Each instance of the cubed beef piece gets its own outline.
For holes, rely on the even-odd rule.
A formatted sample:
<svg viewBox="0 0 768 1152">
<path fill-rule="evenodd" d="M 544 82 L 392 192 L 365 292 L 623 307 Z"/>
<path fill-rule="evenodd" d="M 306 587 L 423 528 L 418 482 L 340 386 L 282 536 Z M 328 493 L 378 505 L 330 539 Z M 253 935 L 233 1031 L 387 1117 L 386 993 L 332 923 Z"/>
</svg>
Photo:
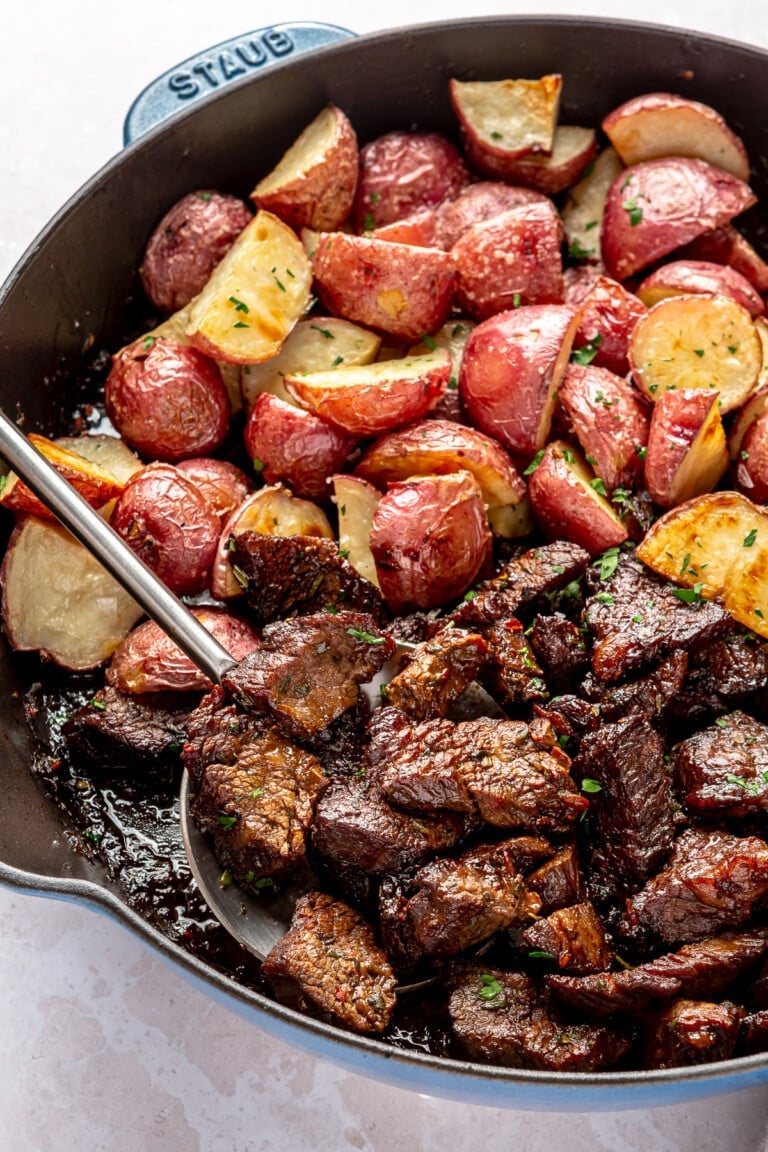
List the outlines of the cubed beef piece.
<svg viewBox="0 0 768 1152">
<path fill-rule="evenodd" d="M 664 583 L 633 557 L 625 554 L 621 558 L 612 577 L 601 581 L 591 570 L 589 577 L 593 594 L 588 598 L 585 609 L 586 620 L 596 637 L 592 653 L 592 669 L 600 679 L 612 683 L 658 660 L 675 649 L 696 650 L 722 637 L 732 628 L 732 618 L 715 603 L 702 601 L 697 603 L 686 602 L 675 595 L 676 589 Z"/>
<path fill-rule="evenodd" d="M 608 945 L 604 926 L 593 905 L 587 902 L 554 911 L 548 917 L 539 919 L 523 933 L 522 939 L 524 944 L 530 951 L 546 953 L 554 959 L 561 970 L 579 975 L 606 971 L 611 965 L 613 955 Z"/>
<path fill-rule="evenodd" d="M 734 711 L 680 743 L 674 751 L 673 764 L 685 793 L 685 803 L 693 812 L 716 813 L 740 818 L 756 810 L 768 811 L 768 727 L 742 711 Z"/>
<path fill-rule="evenodd" d="M 603 720 L 611 722 L 630 714 L 641 713 L 654 722 L 665 716 L 668 708 L 677 700 L 685 684 L 689 661 L 688 653 L 676 650 L 645 677 L 622 684 L 607 684 L 591 674 L 585 677 L 580 690 L 590 701 L 599 704 L 600 713 Z"/>
<path fill-rule="evenodd" d="M 756 1010 L 768 1010 L 768 959 L 765 959 L 760 965 L 750 981 L 745 993 L 745 1000 L 749 1007 Z"/>
<path fill-rule="evenodd" d="M 358 913 L 347 905 L 322 892 L 309 892 L 297 901 L 289 930 L 266 957 L 261 970 L 279 1000 L 328 1019 L 338 1025 L 358 1033 L 382 1033 L 388 1025 L 396 1002 L 394 973 L 386 955 L 376 941 L 373 930 Z"/>
<path fill-rule="evenodd" d="M 536 714 L 549 720 L 559 735 L 569 737 L 578 737 L 597 728 L 601 721 L 601 710 L 598 704 L 590 703 L 575 695 L 567 694 L 555 697 L 545 705 L 535 705 L 534 710 Z"/>
<path fill-rule="evenodd" d="M 521 721 L 482 718 L 463 722 L 433 721 L 425 734 L 426 725 L 413 725 L 407 740 L 401 731 L 399 743 L 381 741 L 378 728 L 373 735 L 372 750 L 382 764 L 382 785 L 389 801 L 411 809 L 431 810 L 437 794 L 439 808 L 447 796 L 456 810 L 476 810 L 484 822 L 500 827 L 517 827 L 546 831 L 563 830 L 573 823 L 589 805 L 569 775 L 570 760 L 558 747 L 550 725 L 539 719 L 528 725 Z"/>
<path fill-rule="evenodd" d="M 445 716 L 453 704 L 476 677 L 488 657 L 488 647 L 482 636 L 456 628 L 446 628 L 437 633 L 430 639 L 419 645 L 403 670 L 389 682 L 384 693 L 388 703 L 404 712 L 413 719 L 420 721 Z"/>
<path fill-rule="evenodd" d="M 553 615 L 537 615 L 530 636 L 532 646 L 543 672 L 546 683 L 556 692 L 564 692 L 578 681 L 589 667 L 590 661 L 583 633 L 577 624 L 560 613 Z"/>
<path fill-rule="evenodd" d="M 593 890 L 604 899 L 618 892 L 635 891 L 660 867 L 672 850 L 673 836 L 671 780 L 664 759 L 664 744 L 645 716 L 636 714 L 612 724 L 606 724 L 583 738 L 573 769 L 576 778 L 592 780 L 591 813 L 593 817 Z"/>
<path fill-rule="evenodd" d="M 292 873 L 301 872 L 306 863 L 306 835 L 317 799 L 328 782 L 316 757 L 291 742 L 269 719 L 254 713 L 238 715 L 233 706 L 224 706 L 213 716 L 208 701 L 200 717 L 191 718 L 190 737 L 182 753 L 199 785 L 191 810 L 196 824 L 213 837 L 215 854 L 223 869 L 229 869 L 237 880 L 249 887 L 268 877 L 279 883 Z"/>
<path fill-rule="evenodd" d="M 768 652 L 765 645 L 758 642 L 756 637 L 736 635 L 710 645 L 697 654 L 692 672 L 698 691 L 705 693 L 715 693 L 729 700 L 738 701 L 768 686 Z"/>
<path fill-rule="evenodd" d="M 71 754 L 94 764 L 108 763 L 110 767 L 154 764 L 160 759 L 177 757 L 186 738 L 189 715 L 198 699 L 171 693 L 136 695 L 125 694 L 107 685 L 95 693 L 91 700 L 76 711 L 65 723 L 62 730 Z"/>
<path fill-rule="evenodd" d="M 261 625 L 293 613 L 316 613 L 328 608 L 353 610 L 372 615 L 379 621 L 383 615 L 383 602 L 379 590 L 362 576 L 341 556 L 336 542 L 325 538 L 298 535 L 288 537 L 272 536 L 249 530 L 236 536 L 228 558 L 256 624 Z"/>
<path fill-rule="evenodd" d="M 274 623 L 264 628 L 262 645 L 222 678 L 223 686 L 247 707 L 255 707 L 270 712 L 290 735 L 299 739 L 309 740 L 359 701 L 359 684 L 369 681 L 394 652 L 394 642 L 378 630 L 371 616 L 353 612 L 340 612 L 336 614 L 325 613 Z"/>
<path fill-rule="evenodd" d="M 397 709 L 382 707 L 374 712 L 369 727 L 370 738 L 369 755 L 388 799 L 404 808 L 416 811 L 450 810 L 465 813 L 473 813 L 476 807 L 460 767 L 467 753 L 466 744 L 456 737 L 456 723 L 446 719 L 437 719 L 415 724 Z"/>
<path fill-rule="evenodd" d="M 628 1050 L 629 1041 L 622 1032 L 609 1026 L 565 1023 L 527 974 L 482 967 L 476 964 L 454 964 L 448 980 L 450 992 L 449 1010 L 455 1034 L 470 1059 L 509 1067 L 564 1072 L 586 1072 L 614 1066 Z"/>
<path fill-rule="evenodd" d="M 576 844 L 571 844 L 562 848 L 547 861 L 530 873 L 526 881 L 528 887 L 540 896 L 542 903 L 541 914 L 547 915 L 556 910 L 582 902 L 586 894 L 586 886 L 581 869 Z"/>
<path fill-rule="evenodd" d="M 558 541 L 528 551 L 506 563 L 498 575 L 480 585 L 453 613 L 452 617 L 458 625 L 488 625 L 516 616 L 520 609 L 529 605 L 541 596 L 564 587 L 583 574 L 590 560 L 589 554 L 577 545 L 564 541 Z"/>
<path fill-rule="evenodd" d="M 644 966 L 629 970 L 577 976 L 557 975 L 545 976 L 545 983 L 556 998 L 574 1012 L 595 1019 L 607 1016 L 643 1012 L 653 1005 L 672 999 L 680 990 L 680 980 L 673 976 L 647 971 Z"/>
<path fill-rule="evenodd" d="M 661 1009 L 643 1016 L 642 1060 L 644 1067 L 651 1069 L 684 1067 L 728 1059 L 734 1054 L 744 1010 L 733 1004 L 680 999 Z"/>
<path fill-rule="evenodd" d="M 453 956 L 487 939 L 496 932 L 515 923 L 523 923 L 540 910 L 540 900 L 526 889 L 522 876 L 517 872 L 513 852 L 502 843 L 474 848 L 453 859 L 435 860 L 419 870 L 414 876 L 406 913 L 413 939 L 424 955 L 431 957 Z"/>
<path fill-rule="evenodd" d="M 524 633 L 522 625 L 515 617 L 487 628 L 485 635 L 489 648 L 489 660 L 482 679 L 491 693 L 503 706 L 520 705 L 547 700 L 549 692 L 542 676 L 542 669 L 536 661 L 531 647 Z"/>
<path fill-rule="evenodd" d="M 758 1012 L 745 1015 L 741 1021 L 738 1040 L 738 1055 L 748 1055 L 768 1051 L 768 1011 L 764 1010 Z"/>
<path fill-rule="evenodd" d="M 631 934 L 634 925 L 646 930 L 669 943 L 684 943 L 704 939 L 725 928 L 737 928 L 749 919 L 755 906 L 768 892 L 768 844 L 756 837 L 738 837 L 718 830 L 688 829 L 677 839 L 672 857 L 666 869 L 648 881 L 644 888 L 629 900 L 623 930 Z"/>
</svg>

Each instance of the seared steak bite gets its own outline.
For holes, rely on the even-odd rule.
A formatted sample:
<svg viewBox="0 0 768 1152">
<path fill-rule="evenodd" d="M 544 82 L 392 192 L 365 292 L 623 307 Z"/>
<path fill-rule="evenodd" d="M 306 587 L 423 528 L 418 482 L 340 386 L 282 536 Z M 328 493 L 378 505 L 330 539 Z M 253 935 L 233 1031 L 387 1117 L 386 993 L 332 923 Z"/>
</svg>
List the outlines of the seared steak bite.
<svg viewBox="0 0 768 1152">
<path fill-rule="evenodd" d="M 764 1010 L 748 1014 L 741 1019 L 738 1042 L 738 1055 L 746 1055 L 768 1051 L 768 1011 Z"/>
<path fill-rule="evenodd" d="M 94 694 L 93 698 L 74 713 L 65 723 L 62 730 L 71 753 L 94 764 L 107 762 L 110 766 L 158 763 L 158 759 L 177 756 L 186 737 L 190 708 L 190 697 L 172 693 L 148 694 L 140 697 L 123 693 L 106 685 Z"/>
<path fill-rule="evenodd" d="M 670 1068 L 690 1066 L 730 1058 L 734 1053 L 739 1035 L 740 1023 L 744 1014 L 743 1009 L 726 1002 L 719 1004 L 702 1001 L 681 999 L 662 1009 L 644 1016 L 642 1049 L 644 1066 L 648 1068 Z"/>
<path fill-rule="evenodd" d="M 394 973 L 385 953 L 376 942 L 373 930 L 358 913 L 348 906 L 321 892 L 309 892 L 297 901 L 289 930 L 265 959 L 261 970 L 280 1001 L 330 1019 L 333 1023 L 359 1033 L 380 1033 L 387 1027 L 396 1002 Z"/>
<path fill-rule="evenodd" d="M 624 929 L 630 933 L 636 925 L 669 943 L 682 943 L 702 940 L 724 928 L 741 926 L 749 919 L 754 907 L 768 892 L 768 844 L 754 836 L 740 838 L 719 830 L 688 829 L 678 839 L 668 866 L 647 882 L 643 889 L 628 901 Z"/>
<path fill-rule="evenodd" d="M 378 630 L 371 616 L 353 612 L 340 612 L 336 614 L 324 613 L 275 623 L 264 628 L 262 646 L 221 679 L 224 687 L 248 708 L 254 707 L 271 713 L 289 734 L 299 739 L 309 740 L 359 701 L 359 684 L 369 681 L 395 651 L 393 641 Z"/>
<path fill-rule="evenodd" d="M 692 678 L 698 691 L 704 694 L 715 693 L 729 700 L 739 700 L 768 686 L 768 652 L 765 644 L 759 642 L 755 635 L 734 635 L 710 645 L 697 654 L 694 663 Z"/>
<path fill-rule="evenodd" d="M 488 656 L 488 647 L 482 636 L 456 628 L 444 628 L 419 646 L 400 673 L 386 687 L 385 696 L 389 704 L 399 709 L 416 721 L 445 716 L 453 704 L 476 677 Z"/>
<path fill-rule="evenodd" d="M 696 733 L 678 745 L 674 752 L 674 768 L 685 791 L 685 803 L 693 812 L 722 814 L 734 817 L 744 816 L 756 810 L 768 811 L 768 727 L 740 710 L 715 720 L 713 725 Z"/>
<path fill-rule="evenodd" d="M 519 705 L 547 700 L 549 693 L 541 668 L 536 661 L 533 651 L 524 633 L 522 624 L 514 617 L 485 629 L 485 637 L 489 647 L 489 661 L 484 671 L 483 680 L 491 694 L 504 706 Z"/>
<path fill-rule="evenodd" d="M 526 880 L 527 886 L 537 893 L 542 900 L 541 914 L 546 915 L 558 909 L 583 902 L 586 895 L 586 886 L 582 873 L 576 846 L 573 842 L 560 849 L 547 861 L 530 873 Z"/>
<path fill-rule="evenodd" d="M 369 614 L 380 620 L 383 614 L 383 604 L 380 592 L 372 583 L 361 577 L 341 554 L 335 541 L 313 536 L 272 536 L 248 530 L 234 537 L 229 560 L 256 624 L 261 625 L 293 613 L 315 613 L 328 608 L 349 609 Z"/>
<path fill-rule="evenodd" d="M 605 724 L 582 739 L 579 754 L 572 765 L 575 778 L 593 780 L 592 814 L 594 818 L 592 889 L 603 898 L 622 891 L 636 891 L 660 866 L 671 852 L 673 835 L 671 782 L 664 759 L 664 744 L 643 714 L 634 714 L 614 724 Z"/>
<path fill-rule="evenodd" d="M 300 873 L 306 864 L 306 837 L 315 804 L 327 781 L 315 756 L 293 744 L 269 719 L 256 713 L 238 713 L 234 705 L 215 707 L 211 699 L 204 702 L 200 716 L 191 717 L 190 738 L 182 753 L 198 789 L 191 812 L 200 829 L 212 835 L 217 859 L 239 882 L 251 887 L 266 879 L 281 881 L 293 873 Z M 211 695 L 221 704 L 222 694 L 220 688 Z"/>
<path fill-rule="evenodd" d="M 732 618 L 714 602 L 687 602 L 675 594 L 680 591 L 664 583 L 632 556 L 623 554 L 612 577 L 601 581 L 591 570 L 588 578 L 593 593 L 586 602 L 584 618 L 597 637 L 592 652 L 592 670 L 601 680 L 613 683 L 625 676 L 647 666 L 675 649 L 693 650 L 701 648 L 728 633 L 732 627 Z"/>
<path fill-rule="evenodd" d="M 542 668 L 546 682 L 557 692 L 562 692 L 578 681 L 589 666 L 589 657 L 583 632 L 575 622 L 560 613 L 553 615 L 537 615 L 531 633 L 531 643 L 537 659 Z"/>
<path fill-rule="evenodd" d="M 604 927 L 592 904 L 586 902 L 552 912 L 548 917 L 539 919 L 524 932 L 522 938 L 524 945 L 533 951 L 548 953 L 561 969 L 578 975 L 605 971 L 610 967 L 613 955 L 608 945 Z"/>
<path fill-rule="evenodd" d="M 517 615 L 520 609 L 530 604 L 542 595 L 563 588 L 584 573 L 590 560 L 589 554 L 577 545 L 564 541 L 557 541 L 525 552 L 506 563 L 497 576 L 483 583 L 467 597 L 452 614 L 452 620 L 461 625 L 491 625 Z"/>
<path fill-rule="evenodd" d="M 651 971 L 642 966 L 628 971 L 606 972 L 582 976 L 550 975 L 545 977 L 545 983 L 559 1001 L 580 1015 L 595 1019 L 607 1016 L 643 1012 L 651 1006 L 671 999 L 680 992 L 680 980 L 674 976 Z"/>
<path fill-rule="evenodd" d="M 450 991 L 449 1010 L 454 1032 L 470 1059 L 516 1068 L 524 1067 L 548 1071 L 585 1072 L 614 1066 L 629 1049 L 629 1040 L 620 1030 L 600 1025 L 565 1023 L 546 998 L 537 989 L 532 979 L 523 972 L 507 972 L 474 964 L 453 964 L 448 983 Z"/>
<path fill-rule="evenodd" d="M 652 721 L 657 721 L 665 716 L 667 709 L 674 705 L 684 687 L 689 663 L 688 653 L 676 650 L 642 678 L 621 684 L 606 684 L 590 673 L 585 677 L 580 690 L 591 701 L 599 704 L 600 715 L 603 720 L 610 722 L 617 720 L 626 715 L 640 713 Z"/>
</svg>

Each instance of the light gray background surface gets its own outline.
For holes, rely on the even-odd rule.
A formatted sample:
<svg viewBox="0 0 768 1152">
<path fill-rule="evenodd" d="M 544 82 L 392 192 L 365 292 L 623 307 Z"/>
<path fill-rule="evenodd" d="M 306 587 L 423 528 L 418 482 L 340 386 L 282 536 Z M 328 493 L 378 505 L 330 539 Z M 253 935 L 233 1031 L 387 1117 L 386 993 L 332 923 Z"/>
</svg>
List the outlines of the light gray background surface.
<svg viewBox="0 0 768 1152">
<path fill-rule="evenodd" d="M 27 897 L 0 888 L 0 1152 L 198 1152 L 267 1152 L 298 1149 L 364 1152 L 503 1152 L 514 1148 L 526 1152 L 764 1152 L 768 1147 L 768 1091 L 757 1089 L 690 1106 L 610 1115 L 538 1115 L 453 1104 L 396 1090 L 350 1075 L 300 1054 L 208 1000 L 122 928 L 80 906 Z M 617 16 L 685 26 L 768 46 L 768 7 L 764 1 L 648 0 L 625 10 L 606 2 L 514 4 L 480 2 L 474 10 L 456 0 L 392 0 L 387 5 L 329 0 L 322 6 L 285 0 L 276 8 L 185 0 L 133 0 L 121 7 L 94 0 L 1 0 L 0 21 L 0 281 L 59 204 L 120 148 L 122 119 L 134 96 L 155 76 L 201 48 L 272 22 L 319 19 L 364 33 L 401 24 L 464 16 L 532 11 Z"/>
</svg>

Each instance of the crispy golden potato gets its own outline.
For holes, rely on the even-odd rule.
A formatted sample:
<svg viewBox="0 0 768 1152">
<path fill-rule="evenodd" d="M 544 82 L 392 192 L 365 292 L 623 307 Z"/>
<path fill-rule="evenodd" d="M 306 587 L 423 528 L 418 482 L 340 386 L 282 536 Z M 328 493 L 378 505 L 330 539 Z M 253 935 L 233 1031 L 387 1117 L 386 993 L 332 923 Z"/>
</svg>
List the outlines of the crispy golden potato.
<svg viewBox="0 0 768 1152">
<path fill-rule="evenodd" d="M 462 81 L 451 79 L 449 89 L 454 111 L 459 119 L 468 154 L 491 157 L 500 162 L 509 161 L 532 154 L 548 156 L 552 154 L 554 136 L 558 118 L 562 81 L 561 74 L 549 74 L 536 80 Z"/>
<path fill-rule="evenodd" d="M 120 495 L 124 487 L 124 482 L 110 474 L 78 453 L 40 435 L 31 432 L 28 438 L 33 445 L 83 497 L 92 507 L 98 508 Z M 56 517 L 12 470 L 4 477 L 0 491 L 0 505 L 15 513 L 31 513 L 48 520 L 56 521 Z"/>
<path fill-rule="evenodd" d="M 646 486 L 654 502 L 662 508 L 671 508 L 699 495 L 712 491 L 727 470 L 729 462 L 725 433 L 720 415 L 718 393 L 709 391 L 682 389 L 664 393 L 653 408 L 645 462 Z"/>
<path fill-rule="evenodd" d="M 662 265 L 644 279 L 637 289 L 637 295 L 648 308 L 669 296 L 691 294 L 720 295 L 729 296 L 742 306 L 754 317 L 764 313 L 765 306 L 758 292 L 744 276 L 729 266 L 706 261 L 676 260 Z"/>
</svg>

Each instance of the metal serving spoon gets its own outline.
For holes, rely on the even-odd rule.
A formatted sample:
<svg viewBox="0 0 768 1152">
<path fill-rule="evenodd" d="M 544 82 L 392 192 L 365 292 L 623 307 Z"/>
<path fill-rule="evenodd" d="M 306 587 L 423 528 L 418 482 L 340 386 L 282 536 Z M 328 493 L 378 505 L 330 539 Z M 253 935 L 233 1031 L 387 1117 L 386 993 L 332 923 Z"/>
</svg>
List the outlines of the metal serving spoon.
<svg viewBox="0 0 768 1152">
<path fill-rule="evenodd" d="M 0 455 L 70 532 L 96 558 L 149 615 L 214 683 L 220 683 L 222 676 L 238 663 L 181 601 L 127 545 L 115 531 L 53 467 L 0 408 Z M 181 831 L 189 865 L 198 887 L 216 919 L 242 945 L 262 961 L 288 929 L 297 892 L 289 889 L 278 896 L 254 898 L 233 883 L 222 883 L 222 869 L 207 840 L 194 823 L 190 814 L 191 799 L 188 773 L 183 773 L 180 797 Z M 503 714 L 494 700 L 477 684 L 472 684 L 461 701 L 461 717 Z M 380 702 L 380 688 L 397 670 L 397 657 L 414 646 L 398 643 L 396 656 L 367 684 L 362 687 L 372 704 Z"/>
</svg>

